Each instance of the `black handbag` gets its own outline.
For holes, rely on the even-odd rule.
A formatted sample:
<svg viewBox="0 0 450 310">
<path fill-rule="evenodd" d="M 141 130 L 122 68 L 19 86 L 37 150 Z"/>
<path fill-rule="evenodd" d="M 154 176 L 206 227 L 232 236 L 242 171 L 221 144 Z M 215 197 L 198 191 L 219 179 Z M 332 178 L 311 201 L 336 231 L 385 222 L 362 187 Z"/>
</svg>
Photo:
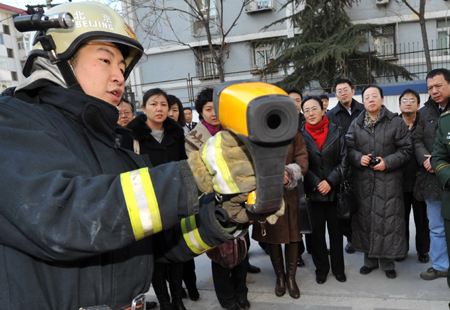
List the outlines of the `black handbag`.
<svg viewBox="0 0 450 310">
<path fill-rule="evenodd" d="M 353 190 L 348 182 L 345 179 L 340 185 L 340 189 L 337 195 L 337 201 L 336 205 L 337 213 L 337 217 L 340 219 L 350 219 L 352 214 L 356 213 L 357 206 L 356 199 Z"/>
<path fill-rule="evenodd" d="M 313 231 L 312 215 L 311 204 L 307 200 L 305 193 L 303 182 L 300 179 L 297 186 L 298 190 L 299 201 L 298 212 L 299 228 L 300 234 L 311 234 Z"/>
</svg>

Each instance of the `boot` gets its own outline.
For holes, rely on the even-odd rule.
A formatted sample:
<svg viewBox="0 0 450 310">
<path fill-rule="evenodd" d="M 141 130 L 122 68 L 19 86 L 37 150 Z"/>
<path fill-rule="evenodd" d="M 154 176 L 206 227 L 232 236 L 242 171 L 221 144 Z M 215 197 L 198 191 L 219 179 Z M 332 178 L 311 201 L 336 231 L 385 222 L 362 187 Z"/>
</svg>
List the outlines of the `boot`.
<svg viewBox="0 0 450 310">
<path fill-rule="evenodd" d="M 276 296 L 280 297 L 284 295 L 286 291 L 284 266 L 281 245 L 277 244 L 267 244 L 269 251 L 270 258 L 275 272 L 276 278 L 276 283 L 275 292 Z"/>
<path fill-rule="evenodd" d="M 299 248 L 297 243 L 291 243 L 289 244 L 285 244 L 285 256 L 286 266 L 287 286 L 289 293 L 291 297 L 296 299 L 300 297 L 300 292 L 295 279 L 296 275 L 297 264 L 298 254 L 298 250 Z"/>
</svg>

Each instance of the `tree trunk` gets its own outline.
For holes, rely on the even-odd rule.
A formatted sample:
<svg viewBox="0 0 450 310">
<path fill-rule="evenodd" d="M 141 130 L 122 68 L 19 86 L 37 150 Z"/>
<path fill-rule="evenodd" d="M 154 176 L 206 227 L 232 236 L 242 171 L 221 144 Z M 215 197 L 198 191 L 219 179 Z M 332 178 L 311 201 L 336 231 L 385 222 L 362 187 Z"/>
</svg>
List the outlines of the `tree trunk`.
<svg viewBox="0 0 450 310">
<path fill-rule="evenodd" d="M 425 0 L 421 0 L 420 3 L 420 8 L 419 21 L 421 29 L 422 36 L 425 56 L 427 68 L 427 72 L 431 72 L 432 68 L 430 53 L 428 42 L 427 33 L 425 22 L 425 15 L 424 17 L 425 11 Z"/>
</svg>

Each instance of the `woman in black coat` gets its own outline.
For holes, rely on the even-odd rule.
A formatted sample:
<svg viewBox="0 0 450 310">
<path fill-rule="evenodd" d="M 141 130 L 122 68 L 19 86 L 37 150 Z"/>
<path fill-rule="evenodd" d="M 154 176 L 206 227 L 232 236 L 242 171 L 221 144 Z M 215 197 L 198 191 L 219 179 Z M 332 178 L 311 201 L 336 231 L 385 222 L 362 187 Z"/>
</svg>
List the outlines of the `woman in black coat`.
<svg viewBox="0 0 450 310">
<path fill-rule="evenodd" d="M 148 155 L 152 164 L 154 167 L 168 162 L 182 160 L 187 158 L 184 143 L 184 133 L 182 127 L 174 120 L 168 117 L 169 111 L 169 107 L 167 94 L 159 88 L 149 90 L 144 94 L 142 110 L 145 113 L 138 116 L 126 126 L 133 131 L 130 135 L 125 135 L 122 140 L 122 146 L 143 155 Z M 152 283 L 160 305 L 160 309 L 168 309 L 185 310 L 182 300 L 182 285 L 183 263 L 163 263 L 155 262 L 155 267 L 153 275 Z M 167 290 L 166 279 L 169 278 L 169 285 L 172 298 L 172 304 Z M 165 239 L 164 231 L 152 237 Z"/>
<path fill-rule="evenodd" d="M 346 282 L 346 276 L 344 270 L 343 239 L 343 233 L 337 216 L 336 197 L 342 180 L 347 171 L 347 150 L 344 133 L 336 124 L 330 123 L 324 114 L 323 103 L 318 97 L 307 96 L 302 103 L 302 109 L 305 116 L 306 122 L 302 129 L 308 153 L 309 169 L 305 177 L 305 191 L 312 206 L 314 229 L 311 235 L 311 249 L 313 261 L 316 267 L 316 282 L 321 285 L 326 281 L 330 266 L 325 236 L 325 225 L 327 225 L 330 243 L 331 270 L 339 282 Z"/>
<path fill-rule="evenodd" d="M 394 258 L 404 258 L 407 252 L 403 198 L 403 176 L 401 168 L 409 162 L 413 153 L 412 142 L 409 131 L 404 121 L 396 114 L 388 110 L 383 104 L 383 91 L 378 85 L 368 85 L 361 91 L 366 112 L 361 114 L 352 122 L 346 135 L 349 162 L 353 167 L 355 197 L 358 201 L 358 210 L 352 218 L 352 244 L 356 251 L 364 252 L 364 265 L 359 272 L 365 276 L 381 265 L 387 278 L 394 279 L 396 275 Z"/>
</svg>

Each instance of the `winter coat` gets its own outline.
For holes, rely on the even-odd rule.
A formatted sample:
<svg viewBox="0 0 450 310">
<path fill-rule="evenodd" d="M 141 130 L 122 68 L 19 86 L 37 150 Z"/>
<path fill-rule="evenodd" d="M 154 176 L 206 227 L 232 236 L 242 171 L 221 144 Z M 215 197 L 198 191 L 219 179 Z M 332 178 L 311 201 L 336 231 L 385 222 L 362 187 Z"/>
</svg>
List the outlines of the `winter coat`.
<svg viewBox="0 0 450 310">
<path fill-rule="evenodd" d="M 380 121 L 376 124 L 374 133 L 364 125 L 365 113 L 361 113 L 351 125 L 346 136 L 347 141 L 349 162 L 353 167 L 354 180 L 353 185 L 359 207 L 356 213 L 352 218 L 352 244 L 355 249 L 362 252 L 368 253 L 369 257 L 378 258 L 388 258 L 392 259 L 406 256 L 407 248 L 405 233 L 405 226 L 402 182 L 403 184 L 402 167 L 408 163 L 411 158 L 413 151 L 412 143 L 409 131 L 403 120 L 395 114 L 382 106 Z M 369 167 L 361 166 L 360 162 L 363 155 L 371 154 L 383 158 L 386 165 L 385 171 L 376 171 Z"/>
<path fill-rule="evenodd" d="M 278 219 L 274 226 L 266 222 L 264 225 L 266 231 L 266 235 L 262 237 L 261 230 L 261 224 L 258 222 L 253 223 L 252 238 L 260 242 L 264 242 L 274 244 L 283 244 L 302 241 L 302 238 L 299 232 L 298 222 L 298 207 L 299 203 L 297 186 L 293 189 L 288 191 L 285 187 L 283 191 L 283 196 L 285 203 L 285 214 Z M 302 134 L 298 131 L 290 145 L 286 159 L 286 165 L 293 163 L 295 163 L 300 166 L 302 175 L 305 175 L 308 171 L 308 155 Z"/>
<path fill-rule="evenodd" d="M 168 162 L 182 160 L 187 158 L 184 145 L 184 133 L 182 127 L 175 121 L 169 117 L 163 122 L 164 134 L 160 144 L 151 134 L 151 130 L 146 123 L 147 118 L 145 114 L 140 114 L 127 125 L 128 129 L 132 130 L 132 134 L 123 136 L 121 146 L 132 151 L 134 150 L 133 145 L 134 140 L 139 140 L 140 154 L 146 154 L 148 155 L 153 166 L 155 167 Z"/>
<path fill-rule="evenodd" d="M 413 137 L 415 153 L 415 156 L 420 166 L 419 179 L 419 187 L 421 195 L 426 199 L 433 193 L 433 200 L 442 200 L 442 187 L 435 173 L 428 173 L 422 164 L 428 159 L 423 155 L 431 155 L 435 141 L 438 126 L 438 122 L 440 115 L 438 104 L 430 98 L 419 111 L 422 118 L 419 122 Z M 450 104 L 447 104 L 445 111 L 450 111 Z"/>
<path fill-rule="evenodd" d="M 309 199 L 314 202 L 327 202 L 336 201 L 336 195 L 339 191 L 341 182 L 348 169 L 347 156 L 347 147 L 345 139 L 345 134 L 339 126 L 333 123 L 329 123 L 328 134 L 320 152 L 312 136 L 308 132 L 304 126 L 302 131 L 308 151 L 309 167 L 308 173 L 305 176 L 305 192 Z M 330 193 L 322 195 L 316 188 L 322 180 L 326 180 L 331 187 Z"/>
<path fill-rule="evenodd" d="M 431 159 L 432 166 L 443 188 L 441 210 L 441 215 L 445 220 L 450 220 L 450 133 L 450 111 L 444 112 L 438 122 L 439 127 L 437 133 L 437 137 L 434 146 Z M 449 239 L 447 235 L 447 241 Z"/>
<path fill-rule="evenodd" d="M 334 107 L 325 114 L 329 121 L 338 125 L 343 129 L 344 134 L 346 134 L 351 123 L 355 119 L 363 112 L 365 111 L 364 105 L 360 103 L 354 99 L 352 99 L 351 108 L 351 114 L 348 113 L 348 111 L 340 102 Z"/>
<path fill-rule="evenodd" d="M 415 156 L 412 156 L 412 157 L 407 165 L 406 165 L 402 168 L 403 178 L 403 191 L 406 192 L 413 192 L 414 190 L 416 179 L 419 173 L 420 167 L 417 161 Z M 413 137 L 419 121 L 420 117 L 420 113 L 417 112 L 413 125 L 410 131 L 411 137 Z"/>
<path fill-rule="evenodd" d="M 38 90 L 37 104 L 30 104 L 9 96 L 0 98 L 0 196 L 0 305 L 1 310 L 34 309 L 52 309 L 77 310 L 81 307 L 104 305 L 117 309 L 130 304 L 133 298 L 149 290 L 154 258 L 174 261 L 184 261 L 234 237 L 222 228 L 214 218 L 214 205 L 198 207 L 198 192 L 193 175 L 186 161 L 172 163 L 149 169 L 142 157 L 119 146 L 115 128 L 118 118 L 117 108 L 103 101 L 76 91 L 52 85 L 48 85 Z M 167 235 L 165 242 L 154 246 L 152 235 L 159 232 Z"/>
</svg>

